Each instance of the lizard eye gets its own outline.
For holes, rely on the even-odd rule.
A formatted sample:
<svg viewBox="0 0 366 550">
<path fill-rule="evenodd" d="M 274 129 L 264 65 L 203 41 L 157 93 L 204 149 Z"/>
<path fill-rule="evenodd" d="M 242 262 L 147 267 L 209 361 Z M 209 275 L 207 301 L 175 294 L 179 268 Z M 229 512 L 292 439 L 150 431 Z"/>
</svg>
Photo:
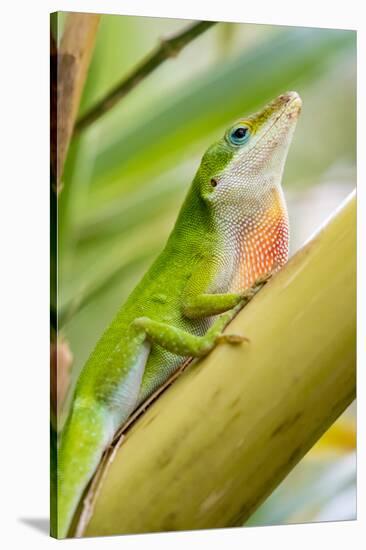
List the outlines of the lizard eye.
<svg viewBox="0 0 366 550">
<path fill-rule="evenodd" d="M 228 135 L 228 139 L 231 144 L 237 146 L 239 146 L 245 143 L 249 137 L 250 133 L 250 131 L 248 127 L 244 125 L 237 125 L 229 131 Z"/>
</svg>

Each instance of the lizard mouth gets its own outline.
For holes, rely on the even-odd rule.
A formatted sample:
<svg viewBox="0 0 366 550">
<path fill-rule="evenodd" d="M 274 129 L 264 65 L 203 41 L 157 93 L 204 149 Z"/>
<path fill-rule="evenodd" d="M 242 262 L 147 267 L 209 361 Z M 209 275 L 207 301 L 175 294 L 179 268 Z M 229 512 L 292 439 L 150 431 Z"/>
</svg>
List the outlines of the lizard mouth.
<svg viewBox="0 0 366 550">
<path fill-rule="evenodd" d="M 279 118 L 284 113 L 289 118 L 295 118 L 300 114 L 302 106 L 302 101 L 298 93 L 294 91 L 290 91 L 282 95 L 277 99 L 284 101 L 284 110 L 279 114 Z"/>
</svg>

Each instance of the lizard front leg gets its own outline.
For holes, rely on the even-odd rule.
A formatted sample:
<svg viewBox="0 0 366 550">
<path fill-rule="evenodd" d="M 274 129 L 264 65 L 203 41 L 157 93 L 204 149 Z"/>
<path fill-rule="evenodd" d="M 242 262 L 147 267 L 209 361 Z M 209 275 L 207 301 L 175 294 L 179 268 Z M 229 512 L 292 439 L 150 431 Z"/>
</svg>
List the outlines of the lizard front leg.
<svg viewBox="0 0 366 550">
<path fill-rule="evenodd" d="M 197 336 L 172 325 L 166 323 L 153 320 L 147 317 L 142 317 L 138 318 L 133 321 L 133 326 L 145 333 L 147 339 L 173 353 L 180 356 L 187 356 L 200 357 L 209 353 L 218 343 L 222 342 L 239 343 L 248 339 L 240 335 L 226 334 L 221 334 L 225 327 L 235 315 L 239 308 L 233 308 L 233 309 L 219 316 L 214 322 L 204 336 Z"/>
<path fill-rule="evenodd" d="M 186 293 L 182 309 L 185 316 L 189 318 L 194 319 L 216 315 L 230 310 L 238 305 L 242 306 L 249 302 L 260 289 L 269 279 L 272 275 L 269 273 L 257 279 L 251 287 L 241 292 L 235 293 L 229 293 L 211 294 L 207 293 L 195 294 Z"/>
</svg>

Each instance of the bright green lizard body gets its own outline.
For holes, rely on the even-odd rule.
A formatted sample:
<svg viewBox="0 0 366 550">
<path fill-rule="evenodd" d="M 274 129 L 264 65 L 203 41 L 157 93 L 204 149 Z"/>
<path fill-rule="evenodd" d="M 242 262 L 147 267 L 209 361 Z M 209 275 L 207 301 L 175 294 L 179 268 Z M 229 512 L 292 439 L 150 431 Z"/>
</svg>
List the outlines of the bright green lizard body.
<svg viewBox="0 0 366 550">
<path fill-rule="evenodd" d="M 97 344 L 79 377 L 69 417 L 62 434 L 58 455 L 58 502 L 57 535 L 65 538 L 77 505 L 104 452 L 118 429 L 136 407 L 171 375 L 187 356 L 204 356 L 221 340 L 237 342 L 243 339 L 237 336 L 222 336 L 222 330 L 245 299 L 247 290 L 264 274 L 277 269 L 288 260 L 288 225 L 286 208 L 281 188 L 282 172 L 301 104 L 299 96 L 293 91 L 279 97 L 259 112 L 231 127 L 222 139 L 207 149 L 165 248 L 130 296 Z"/>
</svg>

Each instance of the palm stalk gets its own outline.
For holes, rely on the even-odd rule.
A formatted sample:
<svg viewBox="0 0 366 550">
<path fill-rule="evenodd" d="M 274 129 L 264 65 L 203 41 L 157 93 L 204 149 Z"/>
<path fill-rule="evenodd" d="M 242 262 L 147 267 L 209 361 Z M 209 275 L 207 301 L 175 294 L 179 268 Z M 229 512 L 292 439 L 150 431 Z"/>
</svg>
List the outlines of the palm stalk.
<svg viewBox="0 0 366 550">
<path fill-rule="evenodd" d="M 330 221 L 266 286 L 236 318 L 227 330 L 248 336 L 251 343 L 238 346 L 222 345 L 203 360 L 192 364 L 147 410 L 124 434 L 118 445 L 106 459 L 88 496 L 76 534 L 88 536 L 224 527 L 242 525 L 353 400 L 355 396 L 356 309 L 356 203 L 353 195 Z"/>
</svg>

